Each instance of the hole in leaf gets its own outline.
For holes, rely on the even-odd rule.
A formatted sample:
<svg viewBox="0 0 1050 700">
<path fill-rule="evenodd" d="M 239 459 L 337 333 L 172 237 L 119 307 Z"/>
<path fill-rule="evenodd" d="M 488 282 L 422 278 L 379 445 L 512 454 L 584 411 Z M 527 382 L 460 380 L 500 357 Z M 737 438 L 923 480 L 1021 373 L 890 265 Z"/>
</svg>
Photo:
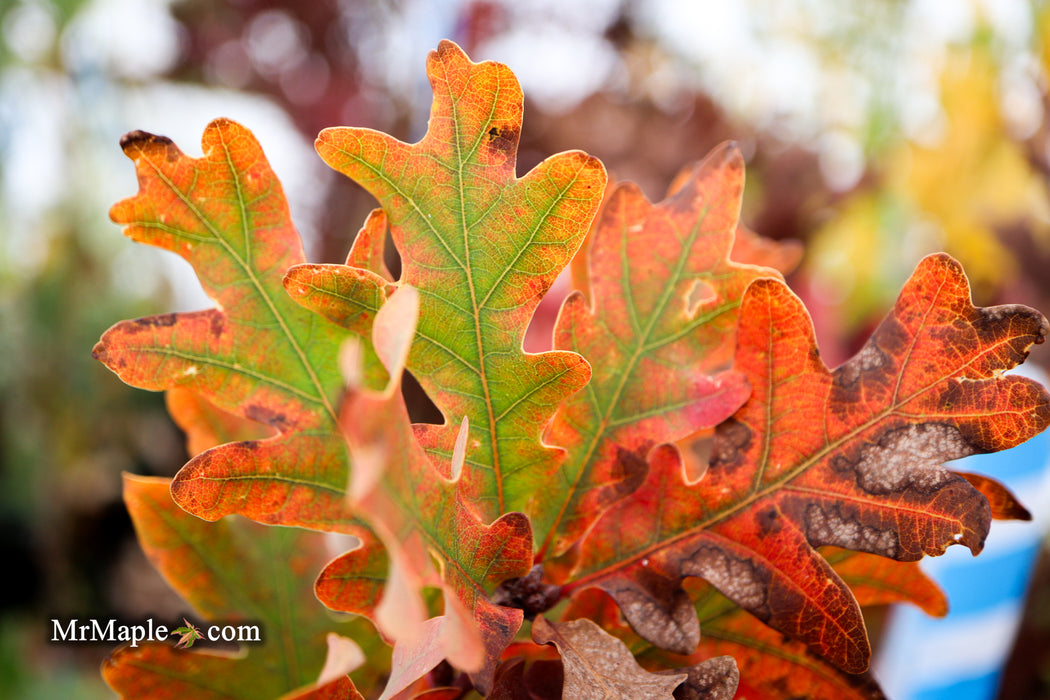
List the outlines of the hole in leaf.
<svg viewBox="0 0 1050 700">
<path fill-rule="evenodd" d="M 419 383 L 409 371 L 405 370 L 402 375 L 401 390 L 411 422 L 416 423 L 442 424 L 445 420 L 440 411 Z"/>
<path fill-rule="evenodd" d="M 553 346 L 553 334 L 556 320 L 565 299 L 571 291 L 571 280 L 568 268 L 565 268 L 541 300 L 527 328 L 523 342 L 523 351 L 531 353 L 538 353 L 551 350 Z"/>
<path fill-rule="evenodd" d="M 385 235 L 383 255 L 385 263 L 394 280 L 399 280 L 401 276 L 402 260 L 388 228 Z"/>
<path fill-rule="evenodd" d="M 686 310 L 687 316 L 691 318 L 695 316 L 700 306 L 706 302 L 714 300 L 716 296 L 714 290 L 709 284 L 702 280 L 696 279 L 691 286 L 686 296 Z"/>
<path fill-rule="evenodd" d="M 361 539 L 356 536 L 342 533 L 328 532 L 324 534 L 324 539 L 327 551 L 334 557 L 342 553 L 354 550 L 358 548 L 362 545 Z"/>
<path fill-rule="evenodd" d="M 687 483 L 691 485 L 697 483 L 706 473 L 711 457 L 714 439 L 714 430 L 704 430 L 679 441 L 677 445 L 682 456 L 684 477 Z"/>
</svg>

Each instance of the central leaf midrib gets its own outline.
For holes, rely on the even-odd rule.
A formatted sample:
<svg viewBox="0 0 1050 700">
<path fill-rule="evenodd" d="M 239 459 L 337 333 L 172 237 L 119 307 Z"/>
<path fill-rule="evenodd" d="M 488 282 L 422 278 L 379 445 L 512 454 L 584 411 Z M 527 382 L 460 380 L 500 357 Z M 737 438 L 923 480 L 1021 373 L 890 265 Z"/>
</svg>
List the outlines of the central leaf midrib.
<svg viewBox="0 0 1050 700">
<path fill-rule="evenodd" d="M 617 373 L 619 380 L 602 412 L 597 428 L 593 433 L 580 461 L 581 467 L 569 487 L 567 497 L 563 500 L 555 519 L 550 528 L 541 551 L 545 551 L 556 534 L 570 504 L 575 502 L 580 482 L 590 472 L 597 447 L 610 429 L 612 413 L 639 360 L 650 348 L 647 341 L 655 325 L 666 309 L 673 294 L 673 284 L 665 285 L 656 305 L 656 310 L 650 314 L 644 330 L 637 329 L 636 311 L 632 291 L 628 257 L 625 253 L 620 255 L 625 302 L 636 330 L 634 347 L 621 372 Z M 705 207 L 697 216 L 695 223 L 682 246 L 682 250 L 690 250 L 699 234 L 710 207 Z M 678 255 L 672 279 L 676 283 L 681 277 L 687 255 Z M 620 234 L 623 251 L 626 251 L 627 222 L 623 221 Z M 589 394 L 597 403 L 598 395 L 592 390 Z"/>
<path fill-rule="evenodd" d="M 891 416 L 898 414 L 900 409 L 939 384 L 957 375 L 960 370 L 972 363 L 972 359 L 951 374 L 940 376 L 909 396 L 890 406 L 823 447 L 813 455 L 761 490 L 753 492 L 749 496 L 687 529 L 665 539 L 660 539 L 610 566 L 602 565 L 572 582 L 572 587 L 576 588 L 592 579 L 608 575 L 611 571 L 628 567 L 636 561 L 701 533 L 713 526 L 751 507 L 768 496 L 784 488 L 792 481 L 858 435 L 870 429 Z M 902 364 L 900 372 L 906 371 Z"/>
<path fill-rule="evenodd" d="M 489 453 L 495 478 L 497 502 L 500 514 L 504 509 L 505 503 L 500 462 L 497 446 L 497 433 L 487 369 L 485 362 L 485 350 L 480 321 L 480 308 L 474 279 L 469 235 L 471 226 L 467 221 L 467 210 L 464 172 L 468 153 L 463 144 L 464 134 L 460 128 L 459 99 L 452 93 L 451 82 L 446 78 L 446 85 L 449 95 L 452 122 L 455 126 L 451 141 L 455 166 L 454 183 L 459 199 L 458 217 L 464 260 L 464 271 L 470 298 L 478 372 L 486 414 L 489 437 Z M 489 114 L 486 123 L 490 121 L 494 112 L 500 89 L 497 82 L 489 106 Z M 480 133 L 468 154 L 474 154 L 481 137 Z M 456 416 L 446 417 L 446 421 L 454 423 Z"/>
<path fill-rule="evenodd" d="M 487 133 L 484 129 L 479 130 L 473 142 L 465 146 L 463 130 L 455 129 L 452 144 L 455 167 L 453 171 L 459 202 L 458 218 L 464 256 L 463 267 L 470 296 L 473 328 L 477 355 L 477 365 L 489 436 L 489 451 L 496 490 L 496 500 L 499 516 L 507 512 L 507 494 L 499 444 L 499 423 L 513 408 L 540 388 L 534 388 L 512 403 L 508 409 L 496 414 L 489 378 L 488 355 L 485 344 L 487 337 L 482 331 L 481 316 L 494 294 L 501 289 L 505 280 L 533 244 L 541 225 L 562 202 L 565 195 L 579 179 L 579 172 L 551 199 L 545 211 L 533 213 L 528 231 L 528 238 L 519 245 L 515 242 L 514 255 L 491 283 L 480 300 L 481 291 L 475 278 L 472 262 L 470 232 L 489 214 L 503 197 L 497 197 L 490 206 L 473 221 L 468 221 L 465 184 L 467 177 L 465 171 L 470 159 L 476 152 Z M 490 97 L 488 117 L 483 121 L 486 125 L 492 122 L 499 99 L 501 86 L 497 83 Z M 453 124 L 460 124 L 459 101 L 449 90 Z"/>
</svg>

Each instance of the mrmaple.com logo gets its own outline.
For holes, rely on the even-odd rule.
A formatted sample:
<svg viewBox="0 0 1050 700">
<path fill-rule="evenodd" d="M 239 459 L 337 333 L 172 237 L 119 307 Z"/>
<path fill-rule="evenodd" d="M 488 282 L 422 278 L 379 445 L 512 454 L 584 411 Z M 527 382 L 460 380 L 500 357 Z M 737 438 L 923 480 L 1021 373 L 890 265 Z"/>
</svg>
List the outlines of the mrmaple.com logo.
<svg viewBox="0 0 1050 700">
<path fill-rule="evenodd" d="M 132 648 L 137 647 L 139 643 L 151 641 L 162 641 L 170 637 L 179 636 L 176 648 L 188 648 L 201 639 L 213 642 L 261 642 L 261 630 L 259 625 L 210 625 L 202 630 L 184 618 L 184 625 L 170 630 L 169 626 L 156 624 L 151 617 L 141 624 L 125 624 L 111 618 L 105 622 L 95 619 L 82 621 L 75 618 L 64 621 L 52 618 L 50 641 L 66 643 L 129 643 Z"/>
</svg>

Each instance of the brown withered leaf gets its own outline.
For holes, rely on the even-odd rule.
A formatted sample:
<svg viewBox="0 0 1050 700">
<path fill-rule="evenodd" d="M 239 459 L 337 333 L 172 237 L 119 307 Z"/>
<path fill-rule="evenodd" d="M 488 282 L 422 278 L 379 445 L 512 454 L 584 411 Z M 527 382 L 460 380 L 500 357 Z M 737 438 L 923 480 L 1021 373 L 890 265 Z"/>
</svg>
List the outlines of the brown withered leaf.
<svg viewBox="0 0 1050 700">
<path fill-rule="evenodd" d="M 630 700 L 644 698 L 672 700 L 675 689 L 686 679 L 686 674 L 664 675 L 654 674 L 642 669 L 624 644 L 587 618 L 569 622 L 551 623 L 539 616 L 532 625 L 532 639 L 539 644 L 554 644 L 562 656 L 565 677 L 563 696 L 583 700 Z"/>
</svg>

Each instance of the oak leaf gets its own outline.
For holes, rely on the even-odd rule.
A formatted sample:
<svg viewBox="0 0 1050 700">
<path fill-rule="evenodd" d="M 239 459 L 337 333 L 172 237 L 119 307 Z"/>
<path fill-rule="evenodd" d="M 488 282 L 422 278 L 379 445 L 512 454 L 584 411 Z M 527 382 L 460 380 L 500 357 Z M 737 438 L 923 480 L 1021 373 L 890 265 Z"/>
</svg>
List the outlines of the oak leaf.
<svg viewBox="0 0 1050 700">
<path fill-rule="evenodd" d="M 469 456 L 468 422 L 464 420 L 451 465 L 439 471 L 415 437 L 399 388 L 402 371 L 414 334 L 420 296 L 412 286 L 400 286 L 376 315 L 373 332 L 375 349 L 392 379 L 381 393 L 361 386 L 351 377 L 342 408 L 342 423 L 355 463 L 349 493 L 356 510 L 367 517 L 386 548 L 391 565 L 383 596 L 373 615 L 384 635 L 395 643 L 391 680 L 381 698 L 391 698 L 443 660 L 471 673 L 476 688 L 489 690 L 500 655 L 516 634 L 523 620 L 523 611 L 493 604 L 488 597 L 503 580 L 525 576 L 532 564 L 532 535 L 527 517 L 511 512 L 486 525 L 470 508 L 462 487 L 462 463 Z M 424 584 L 442 587 L 445 614 L 427 620 L 422 591 Z M 317 590 L 324 591 L 344 574 L 354 576 L 353 564 L 339 558 L 321 573 Z M 333 607 L 342 607 L 342 599 L 324 599 Z M 432 558 L 439 564 L 435 573 Z"/>
<path fill-rule="evenodd" d="M 684 581 L 704 631 L 698 647 L 690 655 L 679 655 L 657 648 L 625 625 L 614 600 L 594 587 L 574 596 L 566 613 L 567 617 L 587 617 L 628 645 L 644 667 L 672 668 L 696 664 L 726 655 L 738 660 L 740 671 L 739 693 L 760 700 L 778 700 L 784 697 L 804 697 L 816 700 L 875 700 L 885 698 L 871 673 L 855 674 L 845 673 L 798 641 L 786 638 L 728 600 L 709 584 L 698 579 Z M 853 591 L 862 606 L 911 603 L 933 616 L 943 616 L 947 611 L 947 601 L 937 585 L 924 575 L 916 562 L 899 562 L 874 555 L 824 547 L 822 554 Z"/>
<path fill-rule="evenodd" d="M 104 333 L 93 354 L 129 384 L 152 390 L 187 388 L 220 410 L 263 424 L 278 433 L 266 439 L 227 443 L 197 455 L 177 474 L 171 489 L 178 504 L 200 517 L 212 520 L 236 512 L 261 522 L 347 531 L 358 531 L 343 503 L 349 468 L 346 448 L 337 425 L 337 401 L 343 386 L 336 361 L 339 345 L 350 332 L 304 309 L 286 296 L 282 280 L 287 267 L 305 261 L 300 239 L 291 222 L 283 191 L 252 134 L 229 120 L 215 120 L 204 130 L 202 159 L 187 158 L 169 139 L 136 131 L 122 138 L 123 151 L 135 162 L 140 192 L 112 207 L 111 216 L 131 238 L 176 252 L 192 264 L 205 291 L 220 307 L 200 312 L 170 314 L 122 322 Z M 358 280 L 379 300 L 387 282 L 376 274 L 358 271 Z M 368 318 L 352 329 L 366 334 Z"/>
<path fill-rule="evenodd" d="M 327 555 L 321 534 L 298 529 L 265 527 L 243 520 L 204 521 L 183 511 L 170 499 L 168 479 L 125 476 L 125 501 L 145 554 L 172 587 L 208 621 L 230 625 L 260 625 L 260 642 L 246 643 L 239 654 L 206 648 L 184 651 L 162 642 L 117 649 L 103 665 L 103 678 L 124 698 L 205 698 L 215 700 L 274 698 L 317 681 L 326 657 L 326 636 L 333 632 L 343 637 L 346 645 L 358 646 L 347 637 L 375 639 L 363 624 L 333 621 L 313 596 L 310 572 L 319 568 Z"/>
<path fill-rule="evenodd" d="M 728 419 L 746 399 L 751 391 L 741 373 L 724 369 L 731 359 L 739 302 L 748 284 L 759 277 L 778 275 L 774 270 L 730 262 L 744 182 L 744 161 L 734 144 L 723 144 L 681 178 L 665 201 L 653 206 L 631 182 L 617 186 L 605 200 L 588 252 L 590 289 L 586 298 L 579 290 L 566 299 L 555 328 L 555 348 L 577 352 L 590 362 L 593 376 L 585 388 L 563 402 L 546 436 L 549 442 L 568 450 L 554 484 L 530 511 L 542 554 L 559 555 L 578 541 L 607 507 L 634 491 L 645 477 L 645 456 L 655 444 L 675 441 Z"/>
<path fill-rule="evenodd" d="M 686 674 L 662 675 L 651 673 L 641 668 L 625 645 L 590 620 L 581 619 L 570 622 L 551 623 L 538 616 L 532 627 L 532 639 L 540 644 L 554 644 L 560 652 L 564 666 L 564 683 L 563 696 L 585 700 L 606 698 L 627 700 L 642 697 L 656 699 L 661 698 L 672 699 L 674 690 L 686 679 Z"/>
<path fill-rule="evenodd" d="M 705 584 L 692 590 L 704 634 L 697 651 L 688 657 L 666 656 L 663 663 L 684 664 L 722 654 L 731 654 L 739 662 L 742 681 L 750 698 L 773 700 L 786 697 L 805 697 L 814 700 L 881 700 L 885 697 L 871 673 L 847 674 L 813 652 L 804 643 L 787 639 L 729 601 Z M 916 562 L 899 562 L 870 554 L 827 548 L 822 552 L 835 571 L 851 589 L 862 607 L 910 602 L 934 617 L 947 614 L 948 603 L 939 587 L 923 574 Z"/>
<path fill-rule="evenodd" d="M 129 383 L 167 391 L 172 414 L 187 431 L 194 456 L 170 486 L 178 505 L 210 521 L 234 512 L 262 522 L 352 533 L 357 543 L 325 568 L 313 589 L 325 605 L 366 617 L 395 648 L 383 698 L 458 697 L 469 681 L 429 673 L 445 660 L 469 674 L 475 689 L 513 698 L 550 695 L 550 687 L 514 681 L 559 664 L 567 696 L 586 697 L 600 686 L 622 697 L 728 698 L 736 684 L 735 662 L 714 656 L 730 651 L 741 659 L 749 692 L 876 698 L 860 604 L 907 599 L 938 615 L 946 603 L 913 562 L 957 542 L 979 552 L 991 518 L 1030 518 L 1014 496 L 988 476 L 952 473 L 941 462 L 1019 444 L 1050 423 L 1050 399 L 1035 382 L 1001 373 L 1019 363 L 1048 330 L 1046 320 L 1026 307 L 974 308 L 959 265 L 942 255 L 922 261 L 891 314 L 857 357 L 832 372 L 819 360 L 808 315 L 773 270 L 731 262 L 736 257 L 787 269 L 798 261 L 790 249 L 764 245 L 737 222 L 743 176 L 741 155 L 727 145 L 675 181 L 664 201 L 653 206 L 630 184 L 611 190 L 593 234 L 584 292 L 570 297 L 557 323 L 555 351 L 526 354 L 521 342 L 541 298 L 581 245 L 606 187 L 602 164 L 580 152 L 559 153 L 518 179 L 515 164 L 523 101 L 517 81 L 504 65 L 472 62 L 455 45 L 445 41 L 427 59 L 434 100 L 427 135 L 411 146 L 368 129 L 326 129 L 316 142 L 323 159 L 373 193 L 384 207 L 369 215 L 343 265 L 306 265 L 278 183 L 249 132 L 224 119 L 207 127 L 202 159 L 188 158 L 166 139 L 135 131 L 122 141 L 139 174 L 140 193 L 111 210 L 133 238 L 173 250 L 188 259 L 219 308 L 120 323 L 105 334 L 94 353 Z M 360 698 L 336 653 L 318 676 L 321 631 L 349 628 L 380 644 L 364 619 L 347 626 L 317 615 L 303 582 L 320 566 L 318 542 L 299 531 L 276 529 L 259 536 L 241 519 L 210 525 L 183 512 L 167 497 L 167 482 L 129 479 L 128 502 L 148 554 L 207 619 L 264 618 L 279 634 L 241 657 L 152 645 L 117 651 L 104 673 L 121 692 L 212 697 Z M 547 618 L 573 619 L 590 585 L 610 593 L 635 631 L 631 649 L 671 674 L 644 672 L 623 644 L 589 622 L 534 622 L 533 640 L 557 645 L 562 661 L 500 662 L 523 622 L 572 593 L 576 599 Z M 444 425 L 411 425 L 399 389 L 405 367 L 418 378 L 445 418 Z M 716 423 L 712 461 L 705 474 L 686 471 L 674 443 L 687 445 Z M 279 618 L 268 586 L 294 588 L 295 619 Z M 382 263 L 387 227 L 404 261 L 398 281 Z M 593 615 L 614 632 L 618 624 L 606 608 Z"/>
<path fill-rule="evenodd" d="M 1050 400 L 1042 387 L 1028 379 L 1000 374 L 1024 360 L 1032 343 L 1042 342 L 1048 323 L 1038 312 L 1021 306 L 974 308 L 961 267 L 945 255 L 925 258 L 902 291 L 896 306 L 857 356 L 832 372 L 819 361 L 811 324 L 799 300 L 780 282 L 770 279 L 753 282 L 743 300 L 734 367 L 747 375 L 754 393 L 734 418 L 718 427 L 711 466 L 699 484 L 686 483 L 677 451 L 663 446 L 651 453 L 649 479 L 636 493 L 607 512 L 586 541 L 574 586 L 598 585 L 615 597 L 634 628 L 659 646 L 689 654 L 699 641 L 695 612 L 680 583 L 687 576 L 700 576 L 774 629 L 800 640 L 843 670 L 856 673 L 866 670 L 871 652 L 859 608 L 848 587 L 813 548 L 833 545 L 907 561 L 942 553 L 949 544 L 964 544 L 979 553 L 992 518 L 988 500 L 965 479 L 940 464 L 974 453 L 1006 449 L 1027 440 L 1050 424 Z"/>
<path fill-rule="evenodd" d="M 380 201 L 403 264 L 399 284 L 415 286 L 421 294 L 419 324 L 407 366 L 447 420 L 443 426 L 418 425 L 417 436 L 440 463 L 448 464 L 463 415 L 471 425 L 471 448 L 463 469 L 460 488 L 481 519 L 488 522 L 508 512 L 523 510 L 547 485 L 563 453 L 544 444 L 541 433 L 559 403 L 586 383 L 590 373 L 586 362 L 574 352 L 526 353 L 521 349 L 525 331 L 540 299 L 577 250 L 599 205 L 606 179 L 600 161 L 577 150 L 552 156 L 518 179 L 515 164 L 524 100 L 516 78 L 505 65 L 491 62 L 472 63 L 456 45 L 445 40 L 427 58 L 427 72 L 434 94 L 428 130 L 420 142 L 409 145 L 378 132 L 361 128 L 331 128 L 320 132 L 316 150 L 330 166 L 354 179 Z M 357 268 L 310 265 L 289 271 L 288 291 L 307 306 L 339 322 L 361 304 L 357 289 L 343 283 Z"/>
</svg>

